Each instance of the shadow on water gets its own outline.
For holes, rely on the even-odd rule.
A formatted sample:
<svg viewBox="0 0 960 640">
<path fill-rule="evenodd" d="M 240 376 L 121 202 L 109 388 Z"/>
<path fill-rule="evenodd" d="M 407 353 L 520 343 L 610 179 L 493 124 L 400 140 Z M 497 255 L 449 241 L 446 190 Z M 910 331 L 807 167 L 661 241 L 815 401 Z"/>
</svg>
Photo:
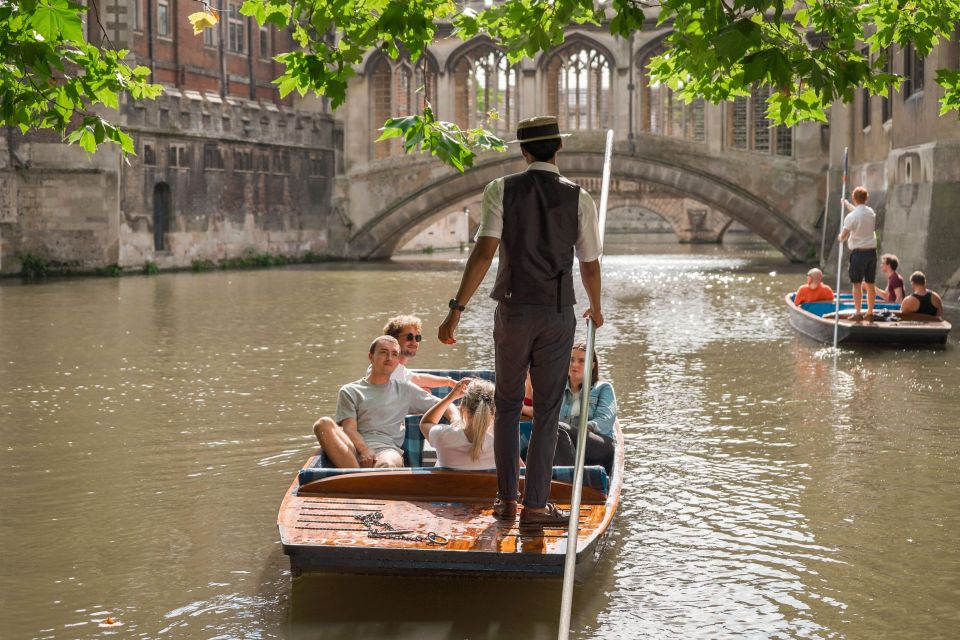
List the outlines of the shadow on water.
<svg viewBox="0 0 960 640">
<path fill-rule="evenodd" d="M 557 581 L 535 580 L 480 580 L 338 575 L 306 575 L 292 581 L 289 637 L 360 638 L 476 639 L 491 638 L 555 638 L 558 618 L 561 584 Z"/>
</svg>

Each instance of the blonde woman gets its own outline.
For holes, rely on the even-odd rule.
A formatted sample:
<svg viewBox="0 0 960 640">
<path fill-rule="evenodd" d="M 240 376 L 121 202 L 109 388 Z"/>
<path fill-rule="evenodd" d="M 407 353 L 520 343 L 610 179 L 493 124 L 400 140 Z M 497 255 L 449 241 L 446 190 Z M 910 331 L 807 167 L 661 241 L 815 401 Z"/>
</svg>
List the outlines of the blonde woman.
<svg viewBox="0 0 960 640">
<path fill-rule="evenodd" d="M 458 382 L 448 394 L 423 415 L 420 425 L 421 432 L 437 451 L 437 466 L 463 470 L 482 470 L 495 468 L 492 427 L 494 418 L 494 385 L 487 380 L 464 378 Z M 462 398 L 459 409 L 459 417 L 454 417 L 452 424 L 437 424 L 445 412 L 458 398 Z"/>
</svg>

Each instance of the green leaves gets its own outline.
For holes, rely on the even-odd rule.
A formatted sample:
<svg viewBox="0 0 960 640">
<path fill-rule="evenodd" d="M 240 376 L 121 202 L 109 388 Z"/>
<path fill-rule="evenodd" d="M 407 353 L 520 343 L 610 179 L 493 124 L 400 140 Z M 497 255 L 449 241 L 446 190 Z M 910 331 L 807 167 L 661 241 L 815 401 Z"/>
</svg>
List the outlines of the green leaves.
<svg viewBox="0 0 960 640">
<path fill-rule="evenodd" d="M 420 153 L 429 152 L 462 173 L 468 168 L 472 167 L 476 155 L 475 151 L 504 151 L 506 147 L 504 141 L 481 127 L 469 130 L 461 130 L 456 124 L 436 120 L 431 106 L 427 103 L 421 115 L 412 115 L 388 119 L 384 124 L 377 142 L 398 138 L 402 138 L 404 150 L 409 153 L 417 149 Z"/>
<path fill-rule="evenodd" d="M 960 23 L 960 0 L 811 0 L 794 4 L 793 0 L 660 0 L 657 22 L 673 29 L 664 42 L 665 52 L 650 63 L 650 76 L 690 100 L 700 97 L 717 102 L 747 93 L 753 84 L 772 88 L 767 110 L 775 124 L 824 119 L 827 107 L 836 100 L 850 101 L 860 86 L 878 95 L 901 80 L 884 69 L 886 54 L 910 42 L 922 56 L 952 36 Z M 504 0 L 478 11 L 457 0 L 243 0 L 241 14 L 289 31 L 300 47 L 275 57 L 285 68 L 275 83 L 281 95 L 316 93 L 327 97 L 334 109 L 345 103 L 349 80 L 375 50 L 416 62 L 427 47 L 451 31 L 461 39 L 488 35 L 515 62 L 561 45 L 569 27 L 582 24 L 601 25 L 611 33 L 627 39 L 654 17 L 636 0 Z M 66 0 L 22 0 L 16 4 L 0 1 L 0 123 L 29 128 L 52 128 L 88 150 L 110 141 L 132 151 L 121 133 L 106 122 L 88 121 L 90 106 L 100 104 L 116 110 L 124 94 L 135 100 L 156 98 L 161 88 L 148 82 L 148 69 L 127 67 L 124 52 L 96 48 L 83 40 L 82 13 L 87 8 Z M 462 130 L 456 124 L 437 120 L 430 108 L 423 113 L 391 119 L 385 125 L 380 139 L 402 138 L 405 150 L 431 153 L 461 171 L 470 166 L 478 149 L 504 149 L 503 143 L 483 129 Z M 944 90 L 942 113 L 960 109 L 960 80 L 957 69 L 939 69 L 936 78 Z"/>
<path fill-rule="evenodd" d="M 937 82 L 945 89 L 945 93 L 941 101 L 940 115 L 946 115 L 950 110 L 960 111 L 960 70 L 954 70 L 942 69 L 937 71 Z"/>
<path fill-rule="evenodd" d="M 84 42 L 82 31 L 82 22 L 79 16 L 79 11 L 86 11 L 81 5 L 70 3 L 65 0 L 48 0 L 38 3 L 30 19 L 30 23 L 39 35 L 47 42 L 55 42 L 59 40 L 64 40 L 80 44 Z"/>
<path fill-rule="evenodd" d="M 95 152 L 102 143 L 108 140 L 120 146 L 123 154 L 134 154 L 134 148 L 132 138 L 107 121 L 97 116 L 88 116 L 83 118 L 82 125 L 70 133 L 67 138 L 68 143 L 72 144 L 78 142 L 83 149 L 91 153 Z"/>
<path fill-rule="evenodd" d="M 824 120 L 827 109 L 834 100 L 851 101 L 857 88 L 863 87 L 873 94 L 885 94 L 891 85 L 897 86 L 901 79 L 883 70 L 888 47 L 912 42 L 920 54 L 928 53 L 934 44 L 950 36 L 960 21 L 960 0 L 813 0 L 797 5 L 798 10 L 791 15 L 789 2 L 770 0 L 663 0 L 659 21 L 673 20 L 674 31 L 666 38 L 666 52 L 651 63 L 651 78 L 678 89 L 687 100 L 700 96 L 715 102 L 745 93 L 753 84 L 772 88 L 768 114 L 775 124 L 792 124 L 805 120 Z M 944 113 L 958 104 L 953 97 L 959 90 L 949 84 L 950 75 L 943 75 L 945 92 Z"/>
<path fill-rule="evenodd" d="M 71 143 L 77 143 L 88 152 L 93 152 L 105 142 L 117 144 L 125 155 L 134 153 L 132 139 L 108 121 L 89 112 L 92 106 L 99 104 L 111 109 L 118 109 L 121 95 L 126 94 L 133 99 L 151 99 L 160 94 L 162 88 L 147 81 L 150 71 L 145 67 L 130 68 L 124 61 L 129 52 L 95 47 L 84 40 L 82 16 L 87 7 L 65 0 L 28 0 L 15 5 L 8 2 L 0 4 L 0 47 L 3 62 L 0 66 L 0 125 L 16 125 L 24 133 L 32 129 L 53 129 Z"/>
</svg>

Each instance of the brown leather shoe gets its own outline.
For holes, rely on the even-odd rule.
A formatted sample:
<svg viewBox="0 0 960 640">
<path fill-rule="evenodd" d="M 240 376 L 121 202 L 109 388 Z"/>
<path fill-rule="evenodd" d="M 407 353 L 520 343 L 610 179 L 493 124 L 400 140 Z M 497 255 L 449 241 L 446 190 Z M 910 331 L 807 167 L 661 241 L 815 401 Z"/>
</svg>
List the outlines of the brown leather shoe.
<svg viewBox="0 0 960 640">
<path fill-rule="evenodd" d="M 515 520 L 517 513 L 517 500 L 507 500 L 503 499 L 498 496 L 493 505 L 493 516 L 499 520 Z"/>
<path fill-rule="evenodd" d="M 553 503 L 547 503 L 543 511 L 533 509 L 525 507 L 521 513 L 519 523 L 521 527 L 535 527 L 566 528 L 569 524 L 570 512 L 558 509 Z"/>
</svg>

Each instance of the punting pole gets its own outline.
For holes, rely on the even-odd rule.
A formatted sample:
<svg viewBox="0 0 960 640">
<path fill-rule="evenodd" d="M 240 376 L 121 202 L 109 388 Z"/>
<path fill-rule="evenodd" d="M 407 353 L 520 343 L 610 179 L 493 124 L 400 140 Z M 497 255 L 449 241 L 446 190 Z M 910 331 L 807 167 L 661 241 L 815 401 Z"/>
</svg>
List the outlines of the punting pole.
<svg viewBox="0 0 960 640">
<path fill-rule="evenodd" d="M 838 241 L 838 262 L 837 283 L 835 293 L 835 313 L 834 332 L 833 349 L 837 350 L 838 338 L 839 314 L 840 306 L 840 295 L 842 264 L 843 242 Z M 843 170 L 838 235 L 842 232 L 845 209 L 846 190 L 848 181 L 848 147 L 844 147 Z M 855 309 L 854 312 L 859 314 L 859 309 Z"/>
<path fill-rule="evenodd" d="M 589 402 L 589 395 L 592 383 L 592 365 L 594 352 L 595 328 L 593 321 L 587 318 L 587 343 L 582 391 L 581 412 L 578 429 L 575 468 L 574 473 L 566 549 L 558 640 L 567 640 L 569 636 L 579 523 L 579 514 L 582 494 Z M 611 163 L 614 133 L 612 129 L 607 131 L 599 212 L 599 232 L 602 248 L 608 199 Z"/>
</svg>

